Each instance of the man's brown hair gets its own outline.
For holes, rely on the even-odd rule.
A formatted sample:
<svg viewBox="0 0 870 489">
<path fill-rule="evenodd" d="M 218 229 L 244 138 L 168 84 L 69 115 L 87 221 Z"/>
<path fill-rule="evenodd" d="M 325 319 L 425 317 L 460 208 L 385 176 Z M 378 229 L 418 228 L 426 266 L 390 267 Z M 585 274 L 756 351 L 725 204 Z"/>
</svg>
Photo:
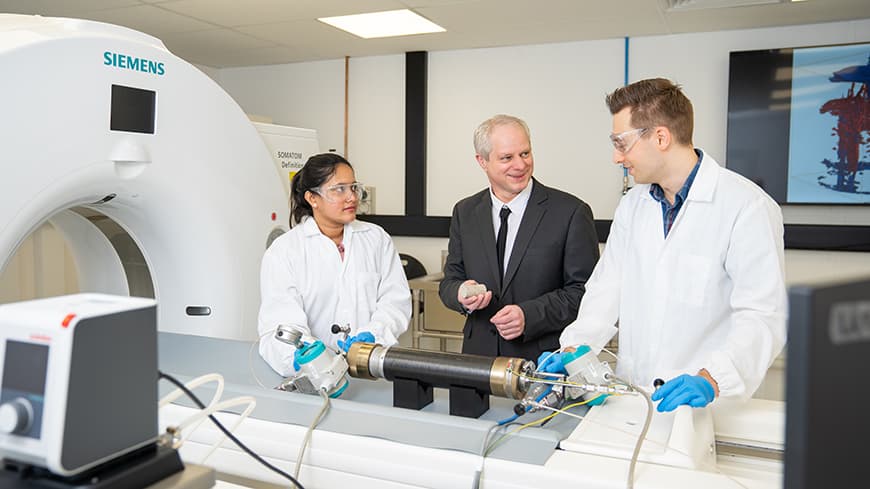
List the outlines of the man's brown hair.
<svg viewBox="0 0 870 489">
<path fill-rule="evenodd" d="M 612 115 L 629 106 L 631 110 L 631 125 L 635 128 L 652 128 L 658 126 L 664 126 L 669 129 L 678 143 L 686 145 L 692 145 L 693 125 L 693 108 L 691 102 L 683 93 L 680 86 L 664 78 L 653 78 L 639 81 L 617 89 L 612 93 L 606 96 L 606 102 Z"/>
</svg>

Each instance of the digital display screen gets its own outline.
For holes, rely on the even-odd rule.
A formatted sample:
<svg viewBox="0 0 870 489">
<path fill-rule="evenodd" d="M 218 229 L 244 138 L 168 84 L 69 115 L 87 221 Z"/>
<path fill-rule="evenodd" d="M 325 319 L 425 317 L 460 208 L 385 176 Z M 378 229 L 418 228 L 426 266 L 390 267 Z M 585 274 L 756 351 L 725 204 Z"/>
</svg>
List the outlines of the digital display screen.
<svg viewBox="0 0 870 489">
<path fill-rule="evenodd" d="M 37 394 L 41 396 L 45 394 L 45 388 L 49 350 L 48 345 L 30 343 L 12 340 L 7 340 L 6 344 L 3 371 L 2 386 L 4 391 L 10 389 L 25 393 Z"/>
<path fill-rule="evenodd" d="M 781 204 L 870 204 L 870 95 L 870 44 L 845 45 L 732 52 L 730 56 L 726 166 L 754 181 Z"/>
<path fill-rule="evenodd" d="M 155 129 L 156 95 L 154 91 L 118 85 L 112 85 L 111 98 L 111 109 L 110 130 L 119 131 L 154 134 Z"/>
</svg>

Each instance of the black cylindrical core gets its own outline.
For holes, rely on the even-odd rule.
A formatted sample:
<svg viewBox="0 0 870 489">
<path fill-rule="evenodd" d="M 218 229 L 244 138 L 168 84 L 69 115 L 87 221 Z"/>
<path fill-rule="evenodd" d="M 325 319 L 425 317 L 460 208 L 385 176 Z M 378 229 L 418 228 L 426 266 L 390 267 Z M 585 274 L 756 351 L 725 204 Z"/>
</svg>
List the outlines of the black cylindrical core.
<svg viewBox="0 0 870 489">
<path fill-rule="evenodd" d="M 414 350 L 392 347 L 387 350 L 383 362 L 384 377 L 392 381 L 398 378 L 411 379 L 437 387 L 464 386 L 491 393 L 490 378 L 494 358 L 483 356 Z"/>
</svg>

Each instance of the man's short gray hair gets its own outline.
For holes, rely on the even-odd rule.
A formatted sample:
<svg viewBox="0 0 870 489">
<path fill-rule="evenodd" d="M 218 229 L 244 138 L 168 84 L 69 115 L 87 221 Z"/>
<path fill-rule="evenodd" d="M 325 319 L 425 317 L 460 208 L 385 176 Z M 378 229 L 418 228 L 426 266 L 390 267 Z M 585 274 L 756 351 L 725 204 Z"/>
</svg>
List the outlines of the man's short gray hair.
<svg viewBox="0 0 870 489">
<path fill-rule="evenodd" d="M 523 129 L 530 142 L 530 131 L 526 122 L 517 117 L 503 114 L 498 114 L 486 120 L 479 125 L 474 133 L 474 148 L 476 153 L 488 161 L 492 148 L 490 137 L 492 132 L 495 127 L 512 124 L 516 125 Z"/>
</svg>

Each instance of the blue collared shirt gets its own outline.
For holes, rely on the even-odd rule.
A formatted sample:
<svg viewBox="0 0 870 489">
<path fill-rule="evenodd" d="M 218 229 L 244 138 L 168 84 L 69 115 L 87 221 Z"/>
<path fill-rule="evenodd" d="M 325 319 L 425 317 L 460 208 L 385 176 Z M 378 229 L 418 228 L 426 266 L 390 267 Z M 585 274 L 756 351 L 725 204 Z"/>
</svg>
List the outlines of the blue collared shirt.
<svg viewBox="0 0 870 489">
<path fill-rule="evenodd" d="M 675 196 L 673 206 L 669 203 L 661 186 L 656 183 L 651 184 L 649 192 L 653 199 L 660 202 L 662 209 L 664 235 L 666 238 L 684 202 L 688 195 L 690 188 L 699 169 L 703 154 L 700 149 L 694 149 L 698 157 L 698 161 L 682 186 Z"/>
</svg>

